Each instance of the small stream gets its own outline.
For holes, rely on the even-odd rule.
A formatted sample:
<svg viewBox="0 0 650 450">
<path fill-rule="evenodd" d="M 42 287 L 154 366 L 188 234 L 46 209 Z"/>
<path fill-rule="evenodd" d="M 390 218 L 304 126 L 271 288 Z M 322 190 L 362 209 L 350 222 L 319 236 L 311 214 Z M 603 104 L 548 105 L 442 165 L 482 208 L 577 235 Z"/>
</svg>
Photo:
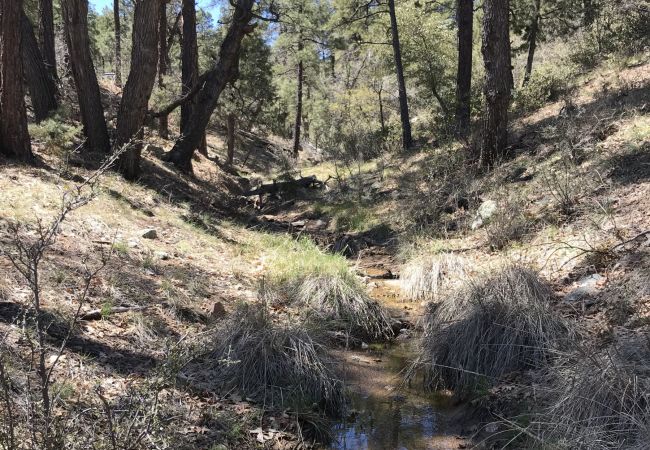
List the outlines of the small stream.
<svg viewBox="0 0 650 450">
<path fill-rule="evenodd" d="M 411 388 L 402 385 L 400 373 L 407 363 L 408 343 L 400 343 L 381 350 L 353 351 L 341 351 L 338 356 L 344 359 L 346 385 L 350 391 L 351 403 L 347 417 L 334 424 L 333 431 L 335 439 L 329 448 L 343 450 L 399 450 L 452 449 L 465 448 L 466 440 L 458 436 L 462 427 L 459 420 L 460 408 L 451 405 L 450 398 L 440 394 L 428 396 L 418 385 Z"/>
</svg>

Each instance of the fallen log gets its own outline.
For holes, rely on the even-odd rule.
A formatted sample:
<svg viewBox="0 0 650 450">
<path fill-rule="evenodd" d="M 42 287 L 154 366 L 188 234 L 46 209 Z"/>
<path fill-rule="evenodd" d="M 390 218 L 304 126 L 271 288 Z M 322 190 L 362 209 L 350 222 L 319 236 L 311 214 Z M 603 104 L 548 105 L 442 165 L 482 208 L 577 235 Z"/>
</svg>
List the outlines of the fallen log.
<svg viewBox="0 0 650 450">
<path fill-rule="evenodd" d="M 263 184 L 257 188 L 244 192 L 243 196 L 250 196 L 267 194 L 290 190 L 298 188 L 309 188 L 314 187 L 319 188 L 325 185 L 314 176 L 300 177 L 300 179 L 277 182 L 275 180 L 271 183 Z"/>
<path fill-rule="evenodd" d="M 149 308 L 149 306 L 118 306 L 107 309 L 95 309 L 83 314 L 79 318 L 79 320 L 88 321 L 97 320 L 101 320 L 104 316 L 121 313 L 140 311 L 144 310 Z"/>
</svg>

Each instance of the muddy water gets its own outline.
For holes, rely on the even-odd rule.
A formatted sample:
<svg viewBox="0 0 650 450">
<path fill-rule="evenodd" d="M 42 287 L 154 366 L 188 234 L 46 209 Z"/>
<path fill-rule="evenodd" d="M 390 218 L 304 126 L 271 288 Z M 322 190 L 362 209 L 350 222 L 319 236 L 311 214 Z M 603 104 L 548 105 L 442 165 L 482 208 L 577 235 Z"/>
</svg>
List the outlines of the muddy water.
<svg viewBox="0 0 650 450">
<path fill-rule="evenodd" d="M 335 355 L 340 361 L 346 385 L 350 392 L 351 404 L 347 417 L 335 423 L 332 429 L 335 439 L 330 448 L 344 450 L 403 450 L 455 449 L 468 447 L 469 442 L 459 436 L 462 430 L 462 409 L 453 405 L 449 396 L 442 393 L 428 395 L 420 388 L 422 384 L 416 380 L 411 388 L 403 383 L 401 373 L 412 357 L 412 344 L 410 338 L 384 348 L 372 347 L 363 351 L 340 351 Z M 411 304 L 405 304 L 394 295 L 394 287 L 381 283 L 372 290 L 372 295 L 394 314 L 410 320 L 416 320 L 420 309 Z"/>
</svg>

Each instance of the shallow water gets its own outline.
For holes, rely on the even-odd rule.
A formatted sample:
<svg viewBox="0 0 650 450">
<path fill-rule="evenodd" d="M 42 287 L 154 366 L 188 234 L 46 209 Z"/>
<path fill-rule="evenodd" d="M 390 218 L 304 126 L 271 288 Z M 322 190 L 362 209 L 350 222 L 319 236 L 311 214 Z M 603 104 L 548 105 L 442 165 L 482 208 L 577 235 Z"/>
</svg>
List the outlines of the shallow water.
<svg viewBox="0 0 650 450">
<path fill-rule="evenodd" d="M 406 364 L 408 348 L 404 343 L 384 350 L 359 352 L 343 352 L 338 356 L 345 359 L 345 375 L 346 383 L 351 391 L 351 399 L 350 412 L 347 417 L 334 425 L 333 432 L 335 439 L 330 448 L 344 450 L 361 449 L 376 450 L 385 450 L 406 449 L 410 450 L 451 449 L 463 448 L 466 441 L 455 434 L 461 429 L 458 409 L 450 405 L 449 398 L 443 395 L 429 396 L 419 389 L 403 386 L 399 373 Z"/>
</svg>

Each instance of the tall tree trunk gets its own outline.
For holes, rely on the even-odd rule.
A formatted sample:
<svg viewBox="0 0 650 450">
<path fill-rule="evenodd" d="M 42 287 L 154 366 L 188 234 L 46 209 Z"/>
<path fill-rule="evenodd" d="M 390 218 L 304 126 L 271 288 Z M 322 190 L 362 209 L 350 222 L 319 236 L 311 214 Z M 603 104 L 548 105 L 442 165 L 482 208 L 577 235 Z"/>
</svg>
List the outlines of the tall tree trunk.
<svg viewBox="0 0 650 450">
<path fill-rule="evenodd" d="M 118 86 L 122 86 L 122 70 L 121 47 L 121 29 L 120 6 L 120 0 L 114 0 L 114 12 L 113 10 L 114 18 L 114 38 L 115 44 L 114 48 L 115 58 L 115 84 Z"/>
<path fill-rule="evenodd" d="M 479 161 L 481 166 L 490 168 L 505 156 L 508 136 L 508 113 L 512 84 L 511 59 L 509 33 L 509 0 L 484 0 L 484 11 L 482 45 L 482 51 L 486 73 L 485 88 L 485 99 L 486 103 L 483 130 L 483 141 Z"/>
<path fill-rule="evenodd" d="M 88 32 L 88 0 L 61 0 L 61 5 L 65 28 L 65 32 L 71 69 L 75 83 L 84 131 L 88 139 L 91 148 L 104 152 L 110 152 L 110 143 L 102 106 L 100 92 L 90 50 L 90 44 Z"/>
<path fill-rule="evenodd" d="M 147 112 L 148 103 L 156 80 L 156 71 L 158 59 L 158 35 L 160 8 L 164 6 L 160 0 L 136 0 L 133 21 L 131 67 L 123 92 L 118 114 L 115 147 L 119 148 L 128 144 L 128 149 L 121 156 L 119 162 L 119 169 L 126 179 L 133 180 L 139 176 L 142 144 L 140 140 Z"/>
<path fill-rule="evenodd" d="M 392 42 L 398 86 L 400 111 L 400 115 L 402 126 L 402 144 L 404 149 L 408 149 L 412 144 L 412 138 L 410 120 L 409 115 L 407 93 L 405 84 L 398 31 L 394 0 L 388 0 L 390 18 L 391 26 Z"/>
<path fill-rule="evenodd" d="M 469 134 L 471 117 L 471 90 L 472 68 L 473 40 L 473 0 L 457 0 L 458 43 L 458 57 L 457 78 L 456 101 L 456 125 L 457 131 L 460 136 L 465 137 Z"/>
<path fill-rule="evenodd" d="M 232 167 L 234 160 L 235 137 L 236 127 L 236 119 L 234 113 L 229 113 L 227 117 L 227 165 Z"/>
<path fill-rule="evenodd" d="M 49 70 L 39 49 L 34 30 L 30 21 L 23 11 L 21 17 L 21 54 L 23 61 L 23 68 L 29 91 L 32 105 L 34 112 L 35 119 L 38 123 L 48 117 L 49 112 L 55 110 L 58 106 L 56 98 L 57 92 L 56 86 Z"/>
<path fill-rule="evenodd" d="M 255 0 L 237 0 L 231 22 L 226 36 L 221 46 L 216 67 L 206 74 L 204 83 L 198 93 L 196 106 L 193 110 L 187 127 L 165 159 L 172 162 L 182 171 L 192 172 L 191 160 L 194 150 L 200 143 L 203 137 L 211 115 L 216 107 L 221 93 L 227 84 L 235 80 L 238 76 L 238 66 L 242 40 L 245 35 L 253 31 L 254 26 L 248 23 L 252 18 L 252 8 Z"/>
<path fill-rule="evenodd" d="M 531 24 L 528 42 L 528 51 L 527 62 L 523 82 L 523 86 L 526 86 L 530 79 L 533 65 L 537 42 L 537 37 L 539 29 L 539 25 L 541 8 L 541 0 L 535 0 L 534 5 L 534 13 Z"/>
<path fill-rule="evenodd" d="M 53 7 L 52 0 L 39 0 L 40 20 L 39 31 L 41 43 L 41 52 L 48 70 L 53 80 L 58 80 L 56 62 L 55 43 L 54 24 Z"/>
<path fill-rule="evenodd" d="M 160 89 L 164 89 L 165 85 L 164 77 L 166 76 L 168 64 L 167 35 L 167 12 L 166 1 L 161 7 L 160 11 L 159 30 L 159 51 L 158 62 L 159 66 L 158 73 L 158 86 Z M 168 122 L 168 115 L 162 115 L 159 119 L 159 133 L 162 138 L 168 139 L 169 135 Z"/>
<path fill-rule="evenodd" d="M 198 50 L 196 24 L 196 13 L 195 0 L 183 0 L 182 7 L 182 15 L 183 19 L 182 32 L 182 41 L 181 56 L 182 62 L 181 69 L 182 73 L 181 77 L 182 81 L 182 96 L 191 90 L 198 81 L 199 75 L 198 70 Z M 196 104 L 196 96 L 192 99 L 181 106 L 181 132 L 184 133 Z M 207 146 L 204 135 L 197 148 L 201 154 L 207 154 Z"/>
<path fill-rule="evenodd" d="M 29 161 L 33 158 L 27 126 L 26 106 L 24 100 L 22 60 L 20 51 L 21 45 L 21 27 L 17 25 L 21 22 L 22 6 L 22 0 L 0 0 L 0 153 L 25 161 Z"/>
<path fill-rule="evenodd" d="M 297 80 L 296 103 L 293 138 L 293 153 L 295 158 L 298 158 L 298 155 L 301 148 L 301 131 L 302 117 L 303 95 L 303 88 L 304 68 L 303 61 L 300 59 L 297 69 Z M 302 49 L 302 40 L 299 43 L 299 53 Z"/>
</svg>

